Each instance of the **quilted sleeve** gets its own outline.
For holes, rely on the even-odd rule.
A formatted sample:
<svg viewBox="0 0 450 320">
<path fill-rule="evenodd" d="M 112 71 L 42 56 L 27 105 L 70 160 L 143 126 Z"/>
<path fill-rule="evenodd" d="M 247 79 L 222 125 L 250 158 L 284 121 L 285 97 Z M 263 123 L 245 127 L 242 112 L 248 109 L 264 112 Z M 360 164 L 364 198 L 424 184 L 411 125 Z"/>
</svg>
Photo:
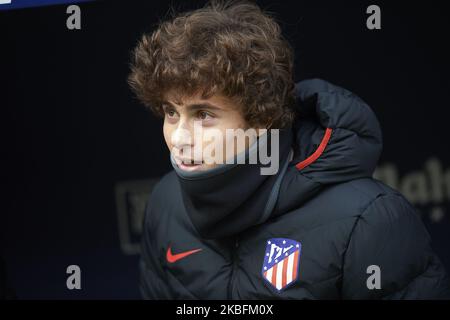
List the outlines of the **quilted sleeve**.
<svg viewBox="0 0 450 320">
<path fill-rule="evenodd" d="M 417 212 L 411 204 L 400 194 L 386 194 L 380 196 L 371 202 L 359 217 L 354 226 L 348 242 L 348 246 L 344 256 L 342 286 L 342 298 L 347 299 L 450 299 L 450 282 L 443 265 L 431 248 L 430 237 Z"/>
</svg>

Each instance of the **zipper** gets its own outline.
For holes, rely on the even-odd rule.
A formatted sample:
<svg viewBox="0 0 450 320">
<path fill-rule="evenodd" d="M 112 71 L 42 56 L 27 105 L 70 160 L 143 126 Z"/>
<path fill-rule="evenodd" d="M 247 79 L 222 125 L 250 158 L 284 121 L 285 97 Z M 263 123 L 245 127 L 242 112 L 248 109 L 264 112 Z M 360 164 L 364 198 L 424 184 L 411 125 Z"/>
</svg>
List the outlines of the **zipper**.
<svg viewBox="0 0 450 320">
<path fill-rule="evenodd" d="M 228 293 L 229 299 L 232 299 L 234 285 L 234 281 L 236 276 L 237 263 L 238 257 L 237 251 L 239 246 L 239 241 L 237 237 L 236 237 L 234 241 L 234 247 L 232 253 L 232 271 L 231 278 L 229 286 Z"/>
</svg>

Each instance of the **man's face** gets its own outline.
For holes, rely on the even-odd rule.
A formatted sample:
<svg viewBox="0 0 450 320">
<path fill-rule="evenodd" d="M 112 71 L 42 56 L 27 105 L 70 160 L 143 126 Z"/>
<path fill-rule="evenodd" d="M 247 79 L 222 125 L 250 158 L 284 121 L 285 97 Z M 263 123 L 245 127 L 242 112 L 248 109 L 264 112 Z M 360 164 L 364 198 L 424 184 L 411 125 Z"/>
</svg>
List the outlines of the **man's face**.
<svg viewBox="0 0 450 320">
<path fill-rule="evenodd" d="M 181 97 L 174 91 L 169 91 L 165 96 L 163 107 L 165 113 L 163 130 L 166 143 L 180 169 L 187 171 L 193 171 L 208 170 L 226 161 L 229 157 L 243 151 L 253 139 L 249 138 L 244 145 L 235 142 L 231 150 L 225 150 L 230 140 L 226 133 L 226 129 L 247 129 L 247 124 L 242 115 L 239 107 L 230 98 L 217 94 L 207 99 L 202 99 L 200 94 L 187 97 Z"/>
</svg>

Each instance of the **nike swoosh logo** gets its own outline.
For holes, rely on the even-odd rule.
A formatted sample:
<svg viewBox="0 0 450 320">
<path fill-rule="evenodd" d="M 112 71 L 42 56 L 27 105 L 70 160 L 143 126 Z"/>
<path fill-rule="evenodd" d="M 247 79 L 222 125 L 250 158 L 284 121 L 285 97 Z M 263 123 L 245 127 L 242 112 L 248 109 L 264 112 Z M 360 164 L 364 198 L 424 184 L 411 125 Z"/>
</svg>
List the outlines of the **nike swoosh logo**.
<svg viewBox="0 0 450 320">
<path fill-rule="evenodd" d="M 202 250 L 201 248 L 188 251 L 176 254 L 172 254 L 171 250 L 171 246 L 169 246 L 167 250 L 166 258 L 169 263 L 173 263 L 190 255 L 197 252 Z"/>
</svg>

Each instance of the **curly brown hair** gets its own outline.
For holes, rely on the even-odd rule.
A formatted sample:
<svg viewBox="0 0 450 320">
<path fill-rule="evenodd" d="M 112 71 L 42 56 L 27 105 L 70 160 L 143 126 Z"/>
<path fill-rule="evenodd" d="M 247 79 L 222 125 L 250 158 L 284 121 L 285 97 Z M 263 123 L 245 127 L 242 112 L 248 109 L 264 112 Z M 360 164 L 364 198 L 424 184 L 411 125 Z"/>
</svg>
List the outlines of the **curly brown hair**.
<svg viewBox="0 0 450 320">
<path fill-rule="evenodd" d="M 162 105 L 165 93 L 172 89 L 187 95 L 192 95 L 200 91 L 204 100 L 218 92 L 229 98 L 239 106 L 243 116 L 250 127 L 283 128 L 290 124 L 294 117 L 294 106 L 295 101 L 293 71 L 294 56 L 292 47 L 282 34 L 280 26 L 270 14 L 263 11 L 257 4 L 244 0 L 233 1 L 221 0 L 211 0 L 203 8 L 178 14 L 165 21 L 159 22 L 158 27 L 151 35 L 144 34 L 132 53 L 131 68 L 128 81 L 139 100 L 157 115 L 164 116 Z"/>
</svg>

